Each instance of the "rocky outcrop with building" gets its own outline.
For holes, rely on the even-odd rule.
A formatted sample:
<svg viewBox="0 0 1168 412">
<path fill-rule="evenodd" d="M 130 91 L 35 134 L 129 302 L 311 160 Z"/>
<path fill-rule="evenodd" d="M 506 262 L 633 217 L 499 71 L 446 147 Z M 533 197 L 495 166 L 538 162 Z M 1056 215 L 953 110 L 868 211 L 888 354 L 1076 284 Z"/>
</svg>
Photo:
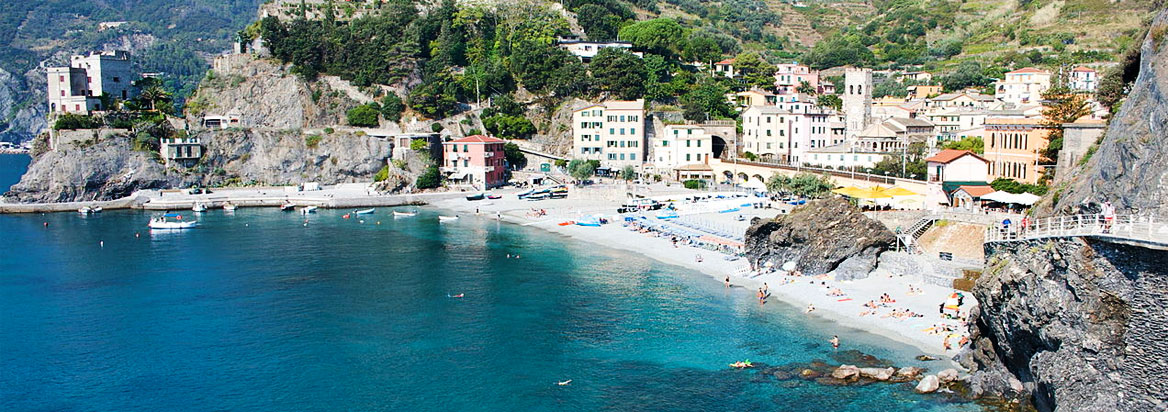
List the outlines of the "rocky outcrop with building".
<svg viewBox="0 0 1168 412">
<path fill-rule="evenodd" d="M 770 266 L 778 268 L 789 262 L 794 262 L 795 269 L 805 274 L 815 275 L 832 272 L 841 280 L 864 278 L 875 268 L 882 253 L 896 246 L 896 236 L 882 224 L 865 216 L 859 209 L 842 198 L 834 197 L 811 202 L 775 219 L 756 219 L 746 233 L 746 254 L 752 266 L 758 268 Z"/>
<path fill-rule="evenodd" d="M 1160 220 L 1168 219 L 1168 49 L 1163 48 L 1166 38 L 1161 33 L 1168 29 L 1168 14 L 1162 13 L 1152 23 L 1149 35 L 1142 44 L 1138 76 L 1119 112 L 1112 120 L 1099 147 L 1078 175 L 1072 177 L 1067 187 L 1056 187 L 1055 210 L 1062 212 L 1086 211 L 1097 212 L 1102 201 L 1111 201 L 1119 210 L 1130 210 L 1139 214 L 1155 216 Z"/>
</svg>

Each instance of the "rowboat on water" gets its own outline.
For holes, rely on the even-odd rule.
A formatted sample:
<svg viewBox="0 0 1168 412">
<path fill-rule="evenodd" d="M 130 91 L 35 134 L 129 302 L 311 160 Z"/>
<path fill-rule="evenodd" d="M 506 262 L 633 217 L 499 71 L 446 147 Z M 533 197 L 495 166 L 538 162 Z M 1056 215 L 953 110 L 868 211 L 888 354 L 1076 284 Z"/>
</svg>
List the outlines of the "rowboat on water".
<svg viewBox="0 0 1168 412">
<path fill-rule="evenodd" d="M 397 211 L 393 211 L 393 215 L 395 218 L 400 217 L 412 217 L 417 215 L 416 211 L 405 212 Z"/>
<path fill-rule="evenodd" d="M 318 208 L 317 206 L 306 206 L 300 209 L 300 213 L 306 215 L 311 213 L 315 213 Z"/>
<path fill-rule="evenodd" d="M 195 203 L 192 208 L 193 213 L 194 212 L 203 212 L 207 210 L 207 206 L 205 204 L 201 203 Z"/>
<path fill-rule="evenodd" d="M 457 220 L 460 218 L 456 215 L 454 216 L 439 216 L 438 218 L 440 222 L 447 221 L 452 221 Z"/>
<path fill-rule="evenodd" d="M 100 213 L 104 210 L 100 207 L 93 207 L 84 206 L 78 209 L 78 214 L 86 215 Z"/>
<path fill-rule="evenodd" d="M 225 202 L 222 207 L 224 211 L 232 211 L 236 210 L 236 206 L 229 202 Z"/>
<path fill-rule="evenodd" d="M 295 204 L 289 203 L 287 203 L 280 206 L 280 210 L 286 212 L 294 211 L 295 209 Z"/>
<path fill-rule="evenodd" d="M 370 214 L 374 213 L 375 209 L 374 208 L 369 209 L 360 210 L 356 210 L 352 213 L 359 215 L 364 214 Z"/>
<path fill-rule="evenodd" d="M 478 194 L 465 196 L 468 201 L 475 201 L 482 200 L 486 198 L 486 196 L 483 192 Z"/>
<path fill-rule="evenodd" d="M 169 213 L 153 218 L 148 224 L 149 229 L 162 230 L 169 230 L 188 229 L 196 227 L 199 223 L 196 221 L 183 221 L 181 215 L 176 213 Z"/>
</svg>

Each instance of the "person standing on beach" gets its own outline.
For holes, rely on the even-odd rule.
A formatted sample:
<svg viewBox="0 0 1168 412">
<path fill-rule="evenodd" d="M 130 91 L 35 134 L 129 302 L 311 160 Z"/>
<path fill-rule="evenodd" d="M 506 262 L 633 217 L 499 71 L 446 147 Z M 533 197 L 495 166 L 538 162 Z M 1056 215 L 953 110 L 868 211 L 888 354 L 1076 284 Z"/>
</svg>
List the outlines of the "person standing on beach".
<svg viewBox="0 0 1168 412">
<path fill-rule="evenodd" d="M 764 294 L 769 294 L 769 287 L 765 281 L 764 283 L 763 290 Z"/>
<path fill-rule="evenodd" d="M 839 341 L 838 335 L 833 335 L 833 337 L 828 341 L 832 344 L 833 349 L 838 350 L 840 343 L 840 339 Z"/>
<path fill-rule="evenodd" d="M 725 285 L 727 288 L 731 287 L 730 278 L 728 275 L 725 279 Z"/>
</svg>

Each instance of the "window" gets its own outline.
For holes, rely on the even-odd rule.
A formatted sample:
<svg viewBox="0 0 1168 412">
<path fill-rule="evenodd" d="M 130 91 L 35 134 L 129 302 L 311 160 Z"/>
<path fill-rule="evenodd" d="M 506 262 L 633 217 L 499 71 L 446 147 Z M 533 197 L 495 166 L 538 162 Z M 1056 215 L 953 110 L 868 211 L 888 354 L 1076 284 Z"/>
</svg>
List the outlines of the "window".
<svg viewBox="0 0 1168 412">
<path fill-rule="evenodd" d="M 622 153 L 618 155 L 620 160 L 625 160 L 625 155 L 626 154 Z"/>
<path fill-rule="evenodd" d="M 697 147 L 701 148 L 699 147 L 703 146 L 700 144 L 702 143 L 699 139 L 697 142 Z"/>
<path fill-rule="evenodd" d="M 766 123 L 771 123 L 771 118 L 772 117 L 768 116 L 766 118 Z"/>
<path fill-rule="evenodd" d="M 636 134 L 636 130 L 637 129 L 633 128 L 628 129 L 630 130 L 629 134 Z"/>
<path fill-rule="evenodd" d="M 589 150 L 589 148 L 582 148 L 581 150 L 581 154 L 588 154 Z"/>
<path fill-rule="evenodd" d="M 626 120 L 626 116 L 622 115 L 618 117 L 620 122 L 625 122 Z"/>
<path fill-rule="evenodd" d="M 116 83 L 118 83 L 120 82 L 120 78 L 118 77 L 113 77 L 112 81 Z"/>
<path fill-rule="evenodd" d="M 65 95 L 65 90 L 61 90 L 60 93 L 60 94 L 63 98 Z"/>
<path fill-rule="evenodd" d="M 691 142 L 690 140 L 686 140 L 686 147 L 691 147 Z"/>
<path fill-rule="evenodd" d="M 667 141 L 662 141 L 662 145 L 663 147 L 667 147 L 669 142 Z"/>
<path fill-rule="evenodd" d="M 686 156 L 686 160 L 687 162 L 691 161 L 691 155 L 687 153 Z"/>
<path fill-rule="evenodd" d="M 625 128 L 620 128 L 619 130 L 619 134 L 621 135 L 625 135 Z"/>
<path fill-rule="evenodd" d="M 616 134 L 615 132 L 615 128 L 610 128 L 609 130 L 609 134 L 611 135 L 615 135 Z"/>
<path fill-rule="evenodd" d="M 468 145 L 464 144 L 463 147 L 463 151 L 465 152 L 469 152 Z"/>
<path fill-rule="evenodd" d="M 65 80 L 64 76 L 62 75 L 60 76 L 59 77 L 59 82 L 64 82 Z"/>
<path fill-rule="evenodd" d="M 637 154 L 633 153 L 629 155 L 629 160 L 636 160 L 636 155 Z"/>
<path fill-rule="evenodd" d="M 768 137 L 772 135 L 772 131 L 768 129 L 767 131 L 766 129 L 766 136 L 768 136 Z"/>
</svg>

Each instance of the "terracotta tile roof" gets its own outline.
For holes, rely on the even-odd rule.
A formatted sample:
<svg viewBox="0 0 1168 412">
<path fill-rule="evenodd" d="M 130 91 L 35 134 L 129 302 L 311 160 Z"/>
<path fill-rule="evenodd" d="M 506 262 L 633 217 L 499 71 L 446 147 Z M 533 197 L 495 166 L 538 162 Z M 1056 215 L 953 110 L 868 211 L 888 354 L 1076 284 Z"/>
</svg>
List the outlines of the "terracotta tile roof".
<svg viewBox="0 0 1168 412">
<path fill-rule="evenodd" d="M 721 65 L 731 65 L 735 63 L 736 59 L 732 58 L 728 59 L 725 59 L 714 64 Z"/>
<path fill-rule="evenodd" d="M 451 141 L 446 143 L 501 143 L 505 142 L 504 140 L 492 137 L 481 135 L 475 135 Z"/>
<path fill-rule="evenodd" d="M 1087 67 L 1081 66 L 1074 68 L 1072 72 L 1095 72 L 1095 70 Z"/>
<path fill-rule="evenodd" d="M 1026 68 L 1020 69 L 1008 72 L 1005 74 L 1050 74 L 1047 71 L 1040 69 L 1032 67 L 1028 67 Z"/>
<path fill-rule="evenodd" d="M 983 161 L 987 161 L 985 159 L 970 151 L 964 150 L 946 149 L 929 158 L 925 159 L 926 162 L 931 162 L 947 164 L 964 156 L 971 155 Z"/>
<path fill-rule="evenodd" d="M 964 191 L 973 197 L 980 197 L 995 192 L 996 190 L 989 186 L 959 186 L 957 190 L 961 190 Z"/>
</svg>

